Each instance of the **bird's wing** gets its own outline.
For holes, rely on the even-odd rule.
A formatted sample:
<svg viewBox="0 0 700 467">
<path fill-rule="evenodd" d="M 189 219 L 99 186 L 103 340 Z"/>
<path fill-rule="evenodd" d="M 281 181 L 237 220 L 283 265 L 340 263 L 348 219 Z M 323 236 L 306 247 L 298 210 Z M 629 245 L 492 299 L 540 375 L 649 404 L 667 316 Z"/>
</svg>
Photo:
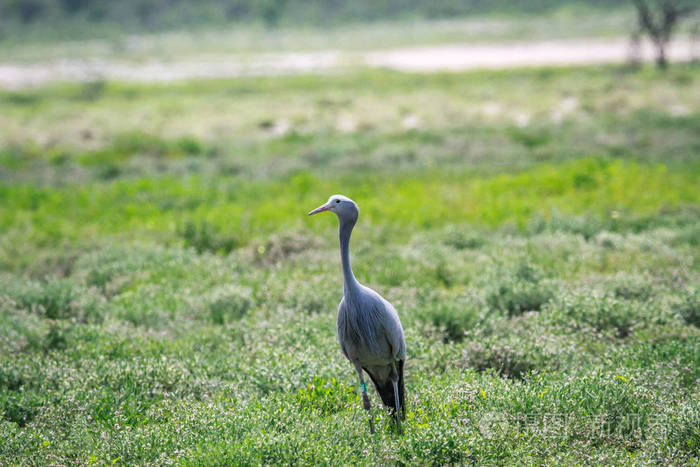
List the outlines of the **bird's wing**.
<svg viewBox="0 0 700 467">
<path fill-rule="evenodd" d="M 337 322 L 337 335 L 338 341 L 342 351 L 346 358 L 350 359 L 344 343 L 343 334 L 341 331 L 343 329 L 347 326 L 347 307 L 345 303 L 345 298 L 343 298 L 339 304 Z"/>
<path fill-rule="evenodd" d="M 397 313 L 393 306 L 386 300 L 379 296 L 382 302 L 382 305 L 384 309 L 383 318 L 383 327 L 386 338 L 393 351 L 393 355 L 396 360 L 405 360 L 406 356 L 406 350 L 405 339 L 401 322 Z"/>
<path fill-rule="evenodd" d="M 398 315 L 392 306 L 378 294 L 369 288 L 363 287 L 363 293 L 350 299 L 344 297 L 339 307 L 338 316 L 338 340 L 345 354 L 350 360 L 354 359 L 364 364 L 385 363 L 405 358 L 405 345 L 402 328 Z"/>
</svg>

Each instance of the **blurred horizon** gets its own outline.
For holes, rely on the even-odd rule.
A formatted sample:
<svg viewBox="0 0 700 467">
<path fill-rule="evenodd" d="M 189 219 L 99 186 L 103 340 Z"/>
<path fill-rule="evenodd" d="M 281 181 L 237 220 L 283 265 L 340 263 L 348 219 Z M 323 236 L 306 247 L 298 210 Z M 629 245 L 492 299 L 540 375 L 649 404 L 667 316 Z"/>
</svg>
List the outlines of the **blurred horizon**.
<svg viewBox="0 0 700 467">
<path fill-rule="evenodd" d="M 413 72 L 433 72 L 547 66 L 569 66 L 653 60 L 654 53 L 651 41 L 642 37 L 634 47 L 629 40 L 638 23 L 630 2 L 607 0 L 586 3 L 575 0 L 546 0 L 535 2 L 442 1 L 428 4 L 413 1 L 353 2 L 322 0 L 313 2 L 209 0 L 205 2 L 128 0 L 121 2 L 70 0 L 5 0 L 0 8 L 0 87 L 10 90 L 41 86 L 55 82 L 115 81 L 120 82 L 171 82 L 183 80 L 295 74 L 352 72 L 359 69 L 374 68 Z M 700 54 L 691 21 L 682 21 L 667 50 L 672 61 L 693 61 Z"/>
<path fill-rule="evenodd" d="M 41 35 L 40 28 L 51 29 L 63 39 L 94 36 L 98 37 L 115 26 L 123 32 L 149 32 L 228 25 L 257 24 L 270 28 L 281 27 L 326 27 L 352 23 L 404 20 L 429 19 L 433 20 L 492 15 L 507 16 L 535 16 L 563 10 L 580 16 L 591 11 L 608 11 L 631 8 L 628 0 L 598 0 L 585 2 L 578 0 L 543 0 L 522 2 L 471 0 L 442 0 L 423 2 L 413 0 L 357 1 L 319 0 L 308 1 L 302 0 L 122 0 L 118 2 L 103 0 L 4 0 L 0 5 L 0 40 L 8 38 L 22 28 L 34 28 L 31 32 Z M 102 29 L 82 29 L 81 25 L 97 25 Z"/>
<path fill-rule="evenodd" d="M 106 0 L 0 0 L 0 465 L 511 465 L 698 465 L 700 458 L 700 73 L 695 18 L 678 24 L 662 65 L 646 39 L 634 41 L 638 20 L 631 2 L 554 0 L 519 2 L 475 0 L 402 1 Z M 336 315 L 343 288 L 335 217 L 305 215 L 336 192 L 356 200 L 361 211 L 350 245 L 354 275 L 396 306 L 407 340 L 405 432 L 399 434 L 370 387 L 377 433 L 370 438 L 354 371 L 337 346 Z M 647 0 L 665 6 L 687 0 Z"/>
</svg>

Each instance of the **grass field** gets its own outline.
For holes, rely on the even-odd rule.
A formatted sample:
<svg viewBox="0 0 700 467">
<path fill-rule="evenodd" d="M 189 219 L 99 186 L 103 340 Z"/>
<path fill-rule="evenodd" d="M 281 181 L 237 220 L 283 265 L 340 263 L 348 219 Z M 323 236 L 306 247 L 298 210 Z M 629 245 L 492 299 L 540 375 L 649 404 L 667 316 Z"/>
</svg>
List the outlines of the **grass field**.
<svg viewBox="0 0 700 467">
<path fill-rule="evenodd" d="M 161 59 L 203 52 L 250 52 L 263 50 L 336 49 L 391 47 L 413 44 L 424 45 L 439 42 L 488 42 L 507 39 L 546 39 L 628 34 L 635 25 L 632 4 L 626 0 L 542 0 L 524 3 L 519 2 L 472 0 L 440 0 L 429 3 L 402 0 L 339 2 L 335 0 L 293 0 L 261 2 L 257 0 L 204 0 L 199 2 L 154 0 L 146 4 L 141 0 L 123 0 L 117 4 L 79 0 L 14 0 L 0 4 L 0 60 L 14 59 L 21 60 L 87 57 L 95 55 L 120 58 L 147 55 Z"/>
<path fill-rule="evenodd" d="M 59 27 L 42 24 L 20 27 L 0 37 L 0 61 L 29 62 L 53 61 L 58 59 L 93 58 L 134 61 L 153 59 L 164 60 L 179 60 L 190 56 L 309 50 L 338 50 L 345 51 L 452 43 L 487 43 L 526 40 L 550 40 L 585 37 L 625 37 L 631 32 L 635 23 L 634 11 L 630 8 L 592 9 L 568 5 L 545 13 L 531 13 L 527 16 L 500 13 L 484 14 L 476 16 L 450 16 L 442 19 L 386 20 L 371 22 L 346 23 L 330 27 L 291 25 L 271 29 L 256 23 L 235 24 L 160 31 L 137 30 L 126 36 L 121 25 L 68 24 Z M 688 33 L 689 27 L 682 23 L 678 34 L 685 37 Z"/>
<path fill-rule="evenodd" d="M 361 70 L 341 75 L 241 79 L 147 86 L 97 82 L 0 93 L 0 464 L 231 464 L 658 463 L 698 464 L 700 454 L 700 67 L 680 64 L 663 73 L 645 68 L 608 67 L 417 75 Z M 370 437 L 351 366 L 340 353 L 335 336 L 335 314 L 342 292 L 335 219 L 331 215 L 308 218 L 304 214 L 338 191 L 358 201 L 361 213 L 351 245 L 355 275 L 389 299 L 398 309 L 408 338 L 406 433 L 398 435 L 372 392 L 378 434 Z"/>
</svg>

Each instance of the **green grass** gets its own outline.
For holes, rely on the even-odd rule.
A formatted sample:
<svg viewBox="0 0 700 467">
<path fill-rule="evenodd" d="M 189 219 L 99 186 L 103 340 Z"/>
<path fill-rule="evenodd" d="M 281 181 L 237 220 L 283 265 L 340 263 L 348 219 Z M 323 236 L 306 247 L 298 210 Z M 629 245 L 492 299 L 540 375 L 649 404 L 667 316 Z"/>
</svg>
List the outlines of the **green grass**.
<svg viewBox="0 0 700 467">
<path fill-rule="evenodd" d="M 91 464 L 240 464 L 657 463 L 698 464 L 700 449 L 698 290 L 700 267 L 699 68 L 688 65 L 665 73 L 611 67 L 423 75 L 360 71 L 340 76 L 201 81 L 172 85 L 69 85 L 0 94 L 0 368 L 0 464 L 86 463 Z M 335 311 L 342 292 L 334 217 L 304 215 L 337 191 L 355 198 L 362 212 L 350 247 L 356 276 L 391 300 L 401 315 L 408 344 L 406 433 L 398 434 L 372 391 L 377 435 L 370 437 L 352 368 L 339 351 L 335 335 Z"/>
<path fill-rule="evenodd" d="M 198 250 L 227 251 L 278 230 L 280 226 L 328 231 L 329 221 L 312 224 L 302 216 L 307 208 L 324 199 L 328 193 L 352 191 L 363 210 L 363 221 L 396 229 L 426 229 L 459 222 L 490 227 L 508 224 L 523 228 L 537 215 L 546 222 L 554 215 L 589 215 L 592 222 L 618 224 L 614 216 L 623 216 L 622 224 L 630 217 L 645 219 L 664 208 L 673 211 L 700 203 L 697 183 L 700 178 L 700 168 L 696 165 L 685 172 L 669 172 L 665 166 L 586 158 L 556 166 L 542 165 L 515 175 L 481 177 L 468 173 L 434 171 L 399 177 L 364 175 L 325 181 L 306 173 L 273 182 L 248 182 L 236 177 L 214 180 L 193 177 L 180 181 L 170 178 L 129 181 L 57 188 L 41 188 L 25 185 L 0 189 L 2 233 L 11 244 L 20 238 L 41 243 L 79 242 L 85 238 L 133 233 L 167 242 L 178 238 Z M 7 263 L 17 258 L 6 243 Z"/>
<path fill-rule="evenodd" d="M 265 25 L 259 10 L 251 9 L 230 13 L 209 8 L 199 2 L 197 15 L 177 18 L 177 13 L 188 9 L 167 4 L 156 5 L 154 10 L 165 8 L 170 14 L 154 14 L 147 25 L 138 21 L 140 11 L 129 13 L 133 6 L 122 5 L 110 14 L 91 18 L 86 15 L 48 14 L 24 25 L 13 15 L 4 14 L 0 21 L 0 59 L 24 62 L 82 57 L 135 60 L 147 58 L 170 59 L 205 54 L 240 53 L 289 50 L 357 50 L 443 43 L 484 42 L 523 40 L 541 40 L 584 37 L 626 36 L 635 28 L 635 20 L 633 7 L 623 0 L 586 2 L 564 0 L 523 5 L 506 2 L 499 4 L 491 2 L 455 2 L 451 5 L 408 5 L 404 2 L 360 5 L 347 3 L 342 6 L 307 5 L 306 9 L 287 4 L 280 22 L 273 25 Z M 681 33 L 687 33 L 691 27 L 681 23 Z M 218 2 L 220 9 L 228 9 L 224 2 Z"/>
<path fill-rule="evenodd" d="M 0 180 L 15 183 L 23 181 L 60 184 L 119 178 L 216 173 L 256 178 L 291 175 L 308 169 L 331 176 L 360 169 L 383 173 L 440 167 L 494 174 L 546 162 L 557 163 L 580 157 L 626 158 L 674 166 L 696 162 L 700 124 L 695 103 L 700 99 L 696 66 L 679 66 L 665 75 L 652 69 L 634 70 L 620 67 L 522 70 L 460 74 L 407 74 L 379 71 L 361 71 L 339 76 L 302 76 L 189 82 L 173 85 L 124 85 L 111 83 L 55 86 L 41 89 L 0 93 L 3 113 L 0 117 Z"/>
</svg>

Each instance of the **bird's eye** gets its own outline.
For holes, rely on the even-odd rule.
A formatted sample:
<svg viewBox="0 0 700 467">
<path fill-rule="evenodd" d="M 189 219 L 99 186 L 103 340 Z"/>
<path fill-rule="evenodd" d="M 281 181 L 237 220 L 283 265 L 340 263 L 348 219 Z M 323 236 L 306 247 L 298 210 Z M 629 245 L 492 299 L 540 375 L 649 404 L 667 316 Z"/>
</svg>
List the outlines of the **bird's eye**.
<svg viewBox="0 0 700 467">
<path fill-rule="evenodd" d="M 336 199 L 335 203 L 336 201 L 336 204 L 340 203 L 340 200 L 338 199 Z"/>
</svg>

